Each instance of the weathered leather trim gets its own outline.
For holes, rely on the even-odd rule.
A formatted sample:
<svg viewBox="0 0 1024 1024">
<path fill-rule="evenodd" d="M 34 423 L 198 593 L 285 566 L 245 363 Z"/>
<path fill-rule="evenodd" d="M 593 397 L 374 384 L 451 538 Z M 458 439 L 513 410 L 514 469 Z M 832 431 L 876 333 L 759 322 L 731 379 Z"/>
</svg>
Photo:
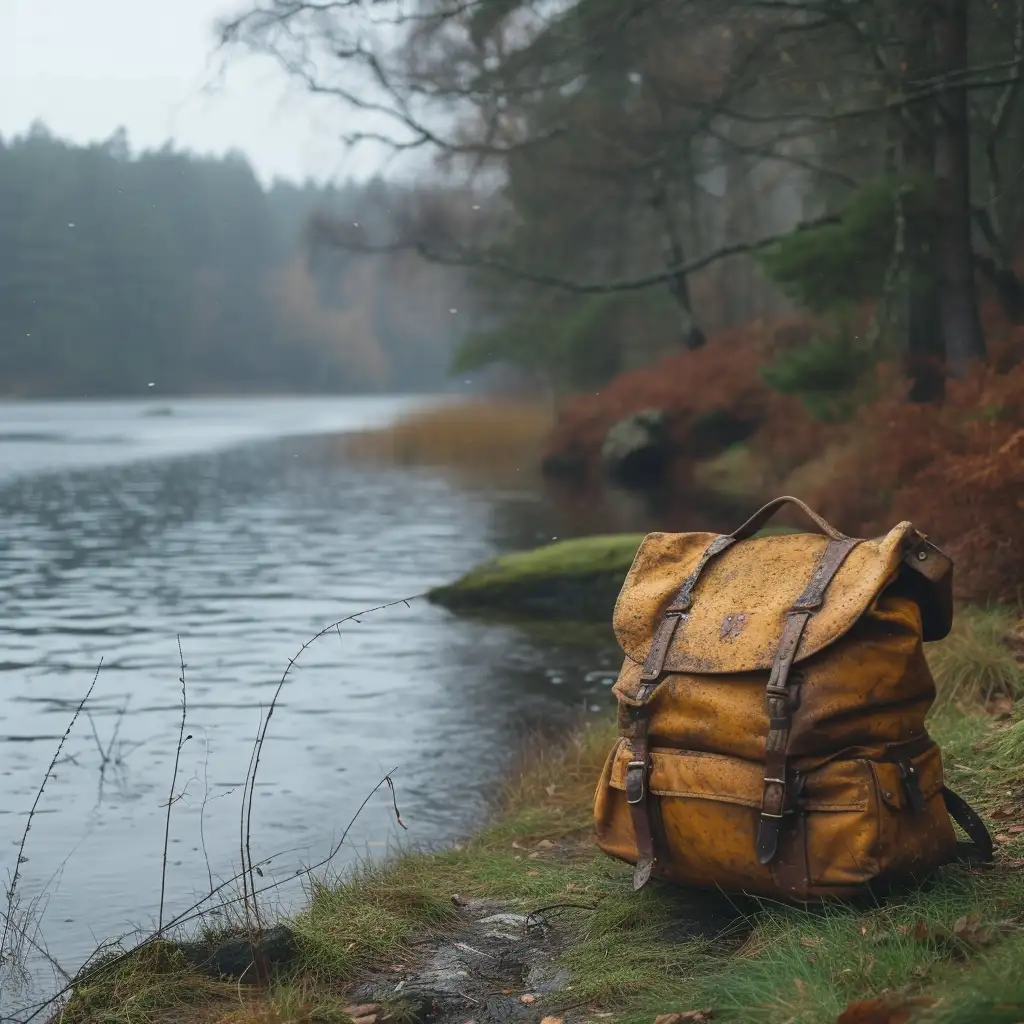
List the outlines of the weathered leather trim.
<svg viewBox="0 0 1024 1024">
<path fill-rule="evenodd" d="M 844 561 L 860 541 L 847 538 L 831 538 L 810 580 L 788 614 L 766 689 L 766 705 L 769 716 L 769 729 L 765 745 L 765 766 L 760 819 L 756 841 L 759 863 L 770 864 L 777 855 L 783 817 L 791 808 L 791 781 L 787 754 L 793 711 L 789 675 L 807 625 L 822 604 L 826 592 Z"/>
</svg>

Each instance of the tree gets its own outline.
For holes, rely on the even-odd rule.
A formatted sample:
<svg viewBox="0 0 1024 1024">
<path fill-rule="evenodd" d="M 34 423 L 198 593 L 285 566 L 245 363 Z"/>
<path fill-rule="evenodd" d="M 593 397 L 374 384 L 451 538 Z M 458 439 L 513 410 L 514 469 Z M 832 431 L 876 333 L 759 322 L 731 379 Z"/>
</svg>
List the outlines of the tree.
<svg viewBox="0 0 1024 1024">
<path fill-rule="evenodd" d="M 814 224 L 832 223 L 853 195 L 877 180 L 900 177 L 889 219 L 892 250 L 879 277 L 879 311 L 902 310 L 904 349 L 915 399 L 940 397 L 943 362 L 959 374 L 971 359 L 985 357 L 973 271 L 987 272 L 1008 309 L 1022 294 L 1012 268 L 1022 204 L 1013 179 L 1018 102 L 1024 28 L 1017 2 L 1013 32 L 1006 33 L 1004 5 L 967 4 L 967 0 L 911 0 L 898 6 L 879 0 L 578 0 L 558 5 L 517 0 L 423 0 L 410 9 L 362 0 L 323 5 L 291 0 L 266 0 L 224 26 L 225 41 L 273 55 L 312 90 L 379 119 L 380 129 L 349 133 L 352 144 L 372 138 L 400 153 L 431 151 L 444 171 L 490 183 L 491 233 L 482 243 L 449 229 L 433 235 L 411 220 L 388 248 L 410 247 L 429 259 L 480 270 L 507 280 L 499 313 L 510 316 L 510 289 L 524 310 L 544 288 L 582 296 L 665 288 L 680 310 L 679 342 L 697 346 L 704 338 L 694 281 L 722 262 L 764 251 L 796 227 L 800 240 Z M 898 208 L 909 193 L 930 197 L 930 211 L 909 218 Z M 376 248 L 344 232 L 320 236 L 352 250 Z M 997 198 L 979 203 L 980 185 L 1003 184 Z M 985 138 L 983 175 L 971 138 Z"/>
<path fill-rule="evenodd" d="M 354 219 L 389 221 L 389 189 L 382 184 L 331 189 L 282 183 L 264 191 L 243 158 L 203 159 L 167 148 L 132 157 L 124 131 L 99 145 L 74 146 L 54 138 L 40 125 L 26 136 L 0 144 L 0 387 L 5 395 L 136 395 L 158 393 L 434 388 L 444 386 L 448 360 L 459 333 L 448 311 L 460 289 L 450 273 L 410 273 L 402 256 L 382 258 L 375 267 L 335 264 L 313 269 L 306 260 L 301 235 L 312 211 L 334 209 Z M 401 320 L 391 314 L 398 294 L 421 309 L 419 321 Z"/>
</svg>

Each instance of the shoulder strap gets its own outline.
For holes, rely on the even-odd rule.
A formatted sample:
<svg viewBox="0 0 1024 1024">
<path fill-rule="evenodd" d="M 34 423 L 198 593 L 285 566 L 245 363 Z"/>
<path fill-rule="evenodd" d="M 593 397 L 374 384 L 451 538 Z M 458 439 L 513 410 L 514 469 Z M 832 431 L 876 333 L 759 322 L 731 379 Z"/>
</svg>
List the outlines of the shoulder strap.
<svg viewBox="0 0 1024 1024">
<path fill-rule="evenodd" d="M 965 831 L 972 843 L 960 843 L 958 849 L 956 860 L 990 862 L 994 859 L 994 848 L 991 836 L 981 818 L 966 801 L 944 785 L 941 792 L 949 816 Z"/>
</svg>

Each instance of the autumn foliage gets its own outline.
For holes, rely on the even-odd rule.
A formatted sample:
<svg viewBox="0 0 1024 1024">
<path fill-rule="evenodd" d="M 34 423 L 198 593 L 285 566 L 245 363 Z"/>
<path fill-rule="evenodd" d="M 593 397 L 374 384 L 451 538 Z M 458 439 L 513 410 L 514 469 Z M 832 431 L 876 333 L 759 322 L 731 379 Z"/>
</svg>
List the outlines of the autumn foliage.
<svg viewBox="0 0 1024 1024">
<path fill-rule="evenodd" d="M 763 380 L 759 368 L 783 347 L 801 343 L 811 328 L 797 321 L 779 325 L 758 321 L 716 336 L 701 350 L 669 354 L 650 366 L 618 377 L 600 392 L 566 400 L 549 445 L 548 457 L 575 459 L 591 479 L 598 471 L 602 438 L 613 423 L 642 408 L 667 410 L 676 457 L 669 478 L 681 501 L 702 502 L 693 485 L 693 466 L 716 454 L 701 428 L 711 420 L 727 418 L 750 431 L 744 439 L 761 470 L 751 500 L 778 493 L 797 493 L 843 530 L 857 536 L 880 535 L 901 519 L 909 519 L 955 557 L 958 595 L 967 599 L 1015 600 L 1024 592 L 1024 327 L 1007 325 L 991 307 L 985 311 L 992 358 L 962 381 L 950 381 L 943 405 L 910 403 L 906 398 L 906 383 L 895 366 L 878 366 L 871 397 L 847 422 L 827 424 L 813 418 L 796 398 L 775 394 Z"/>
</svg>

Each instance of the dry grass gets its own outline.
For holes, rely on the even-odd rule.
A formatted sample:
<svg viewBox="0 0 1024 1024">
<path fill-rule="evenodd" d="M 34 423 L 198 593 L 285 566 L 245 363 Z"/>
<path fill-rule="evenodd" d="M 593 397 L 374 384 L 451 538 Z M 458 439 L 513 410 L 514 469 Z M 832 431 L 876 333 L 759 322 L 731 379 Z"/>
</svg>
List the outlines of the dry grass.
<svg viewBox="0 0 1024 1024">
<path fill-rule="evenodd" d="M 980 705 L 999 698 L 1014 700 L 1024 697 L 1024 666 L 1017 658 L 1012 643 L 1018 617 L 1011 609 L 1004 607 L 989 608 L 963 607 L 957 611 L 952 632 L 946 639 L 927 648 L 929 663 L 936 681 L 938 710 L 947 704 Z"/>
<path fill-rule="evenodd" d="M 547 813 L 557 809 L 564 813 L 586 815 L 584 825 L 588 825 L 596 781 L 600 776 L 609 752 L 618 735 L 617 723 L 610 717 L 588 723 L 582 730 L 567 737 L 563 732 L 554 737 L 538 734 L 524 744 L 498 795 L 497 806 L 499 819 L 536 808 L 544 808 Z"/>
<path fill-rule="evenodd" d="M 343 440 L 344 451 L 349 457 L 404 466 L 424 466 L 453 469 L 476 474 L 520 471 L 524 476 L 537 472 L 542 452 L 553 423 L 552 410 L 543 404 L 494 399 L 450 403 L 413 412 L 387 428 L 350 435 Z"/>
</svg>

